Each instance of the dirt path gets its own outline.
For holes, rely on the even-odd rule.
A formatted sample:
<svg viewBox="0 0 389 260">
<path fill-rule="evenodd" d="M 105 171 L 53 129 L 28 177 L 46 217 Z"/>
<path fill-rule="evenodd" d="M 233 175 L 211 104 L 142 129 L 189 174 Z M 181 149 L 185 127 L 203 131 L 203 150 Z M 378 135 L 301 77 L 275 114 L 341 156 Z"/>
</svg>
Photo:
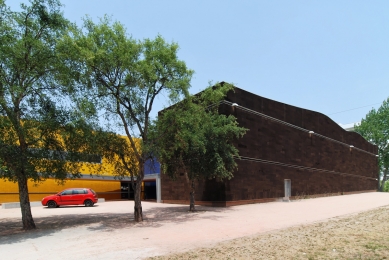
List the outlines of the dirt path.
<svg viewBox="0 0 389 260">
<path fill-rule="evenodd" d="M 296 245 L 303 245 L 302 240 L 314 244 L 318 241 L 312 240 L 313 234 L 306 237 L 299 234 L 298 230 L 315 222 L 313 232 L 322 232 L 317 225 L 323 225 L 328 219 L 363 212 L 383 207 L 381 215 L 367 216 L 364 223 L 376 219 L 375 226 L 387 212 L 389 193 L 366 193 L 304 200 L 289 203 L 279 202 L 247 205 L 225 208 L 198 207 L 198 213 L 188 213 L 188 206 L 143 202 L 143 209 L 146 220 L 142 223 L 135 223 L 132 219 L 133 201 L 108 202 L 99 204 L 92 208 L 80 207 L 67 207 L 52 209 L 40 207 L 32 208 L 34 218 L 38 227 L 37 231 L 25 232 L 20 231 L 20 209 L 0 209 L 0 259 L 141 259 L 149 257 L 179 253 L 203 247 L 209 248 L 214 246 L 220 250 L 218 243 L 228 243 L 221 246 L 233 252 L 238 250 L 229 246 L 236 244 L 232 239 L 241 239 L 253 245 L 253 236 L 265 236 L 259 239 L 260 244 L 268 243 L 269 251 L 263 251 L 265 255 L 281 251 L 286 252 L 289 247 L 292 255 L 301 248 Z M 255 247 L 251 248 L 242 247 L 242 252 L 249 254 L 260 255 Z M 336 232 L 343 224 L 331 224 L 330 229 Z M 293 231 L 290 236 L 282 237 L 288 227 Z M 295 248 L 289 244 L 281 244 L 281 239 L 295 243 Z M 243 254 L 236 254 L 237 258 L 248 258 Z M 203 258 L 207 258 L 211 252 L 205 251 Z M 305 252 L 301 257 L 308 257 L 310 251 Z M 221 257 L 215 253 L 215 259 Z M 353 225 L 347 224 L 350 229 Z M 337 220 L 343 221 L 344 217 Z"/>
</svg>

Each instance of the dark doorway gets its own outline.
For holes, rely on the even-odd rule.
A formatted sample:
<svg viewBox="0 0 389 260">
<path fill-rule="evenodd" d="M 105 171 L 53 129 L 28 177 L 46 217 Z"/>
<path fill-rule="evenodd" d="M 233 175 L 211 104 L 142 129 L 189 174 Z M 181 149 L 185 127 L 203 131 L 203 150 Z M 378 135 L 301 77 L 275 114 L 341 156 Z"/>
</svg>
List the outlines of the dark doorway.
<svg viewBox="0 0 389 260">
<path fill-rule="evenodd" d="M 131 182 L 121 182 L 121 198 L 124 199 L 133 200 L 134 198 L 134 191 L 132 187 Z"/>
<path fill-rule="evenodd" d="M 145 181 L 144 184 L 144 199 L 147 200 L 156 200 L 156 181 Z"/>
</svg>

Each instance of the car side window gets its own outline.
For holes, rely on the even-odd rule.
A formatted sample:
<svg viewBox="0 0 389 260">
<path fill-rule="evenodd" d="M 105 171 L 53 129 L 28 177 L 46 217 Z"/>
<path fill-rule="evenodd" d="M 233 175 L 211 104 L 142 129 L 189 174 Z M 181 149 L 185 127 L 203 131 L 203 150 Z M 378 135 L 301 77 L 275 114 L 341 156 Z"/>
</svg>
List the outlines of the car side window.
<svg viewBox="0 0 389 260">
<path fill-rule="evenodd" d="M 62 192 L 61 195 L 72 195 L 72 190 L 66 190 Z"/>
<path fill-rule="evenodd" d="M 74 191 L 73 189 L 73 194 L 85 194 L 84 190 L 82 189 L 75 189 Z"/>
</svg>

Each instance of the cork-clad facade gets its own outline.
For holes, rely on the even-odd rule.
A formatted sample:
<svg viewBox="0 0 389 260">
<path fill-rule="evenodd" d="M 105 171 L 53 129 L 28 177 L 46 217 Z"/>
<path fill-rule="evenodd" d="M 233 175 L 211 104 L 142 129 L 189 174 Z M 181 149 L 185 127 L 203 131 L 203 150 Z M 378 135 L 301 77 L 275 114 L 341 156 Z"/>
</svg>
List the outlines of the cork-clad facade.
<svg viewBox="0 0 389 260">
<path fill-rule="evenodd" d="M 220 112 L 227 115 L 231 114 L 235 116 L 240 126 L 249 129 L 244 137 L 236 141 L 235 145 L 239 150 L 240 159 L 236 160 L 238 167 L 232 179 L 219 182 L 215 180 L 208 180 L 197 182 L 195 200 L 200 204 L 217 205 L 221 206 L 270 201 L 284 197 L 284 179 L 291 179 L 291 192 L 292 198 L 298 196 L 323 196 L 331 194 L 344 194 L 376 190 L 378 183 L 377 176 L 378 168 L 377 147 L 367 141 L 357 133 L 346 131 L 328 117 L 320 113 L 274 101 L 248 92 L 235 87 L 234 91 L 230 91 L 225 99 L 220 105 Z M 167 175 L 161 173 L 161 193 L 163 202 L 172 203 L 183 203 L 189 200 L 189 186 L 183 176 L 173 182 Z"/>
</svg>

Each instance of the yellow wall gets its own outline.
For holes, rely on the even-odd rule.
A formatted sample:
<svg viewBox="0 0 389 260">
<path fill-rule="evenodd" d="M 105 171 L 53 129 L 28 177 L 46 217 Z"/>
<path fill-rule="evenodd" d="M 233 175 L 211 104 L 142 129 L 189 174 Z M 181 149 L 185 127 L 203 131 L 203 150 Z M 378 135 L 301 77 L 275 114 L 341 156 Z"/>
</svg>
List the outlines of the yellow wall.
<svg viewBox="0 0 389 260">
<path fill-rule="evenodd" d="M 39 201 L 44 197 L 58 192 L 67 188 L 91 188 L 97 192 L 99 197 L 109 200 L 117 199 L 121 199 L 121 182 L 118 180 L 87 180 L 83 179 L 71 180 L 67 180 L 64 185 L 60 185 L 53 179 L 49 179 L 41 183 L 37 184 L 32 182 L 28 182 L 30 201 Z M 102 158 L 102 163 L 72 162 L 68 162 L 70 166 L 81 166 L 77 168 L 77 172 L 88 175 L 110 176 L 111 177 L 115 175 L 115 170 L 114 165 L 109 162 L 106 158 Z M 18 188 L 17 183 L 6 181 L 0 178 L 0 203 L 11 202 L 19 202 Z M 140 139 L 135 140 L 138 147 L 140 146 Z M 121 137 L 127 139 L 126 135 Z M 129 147 L 131 146 L 128 140 L 127 140 Z M 120 172 L 120 169 L 116 169 L 117 172 Z"/>
<path fill-rule="evenodd" d="M 67 188 L 90 188 L 98 193 L 99 198 L 104 198 L 108 200 L 118 199 L 122 198 L 120 193 L 121 189 L 120 181 L 116 180 L 111 181 L 107 180 L 85 180 L 81 179 L 75 180 L 68 180 L 62 185 L 58 185 L 54 179 L 49 179 L 39 184 L 36 184 L 30 181 L 28 184 L 30 197 L 30 201 L 40 201 L 43 197 L 57 193 Z M 0 203 L 11 202 L 19 202 L 18 188 L 17 183 L 10 182 L 8 181 L 0 180 Z"/>
<path fill-rule="evenodd" d="M 71 180 L 67 180 L 64 185 L 60 185 L 53 179 L 49 179 L 41 183 L 37 184 L 30 182 L 28 184 L 30 201 L 39 201 L 44 197 L 58 192 L 67 188 L 91 188 L 97 192 L 99 197 L 109 200 L 117 199 L 121 199 L 121 182 L 118 180 L 87 180 L 83 179 Z M 94 175 L 99 174 L 99 176 L 109 176 L 111 177 L 115 175 L 114 165 L 110 163 L 106 158 L 102 158 L 102 163 L 73 162 L 69 162 L 69 165 L 77 165 L 82 167 L 78 169 L 81 174 Z M 6 181 L 0 178 L 0 203 L 11 202 L 19 202 L 18 188 L 17 183 Z M 139 140 L 136 140 L 138 147 L 140 144 Z M 122 136 L 123 139 L 128 137 Z M 128 143 L 130 147 L 129 140 Z"/>
</svg>

